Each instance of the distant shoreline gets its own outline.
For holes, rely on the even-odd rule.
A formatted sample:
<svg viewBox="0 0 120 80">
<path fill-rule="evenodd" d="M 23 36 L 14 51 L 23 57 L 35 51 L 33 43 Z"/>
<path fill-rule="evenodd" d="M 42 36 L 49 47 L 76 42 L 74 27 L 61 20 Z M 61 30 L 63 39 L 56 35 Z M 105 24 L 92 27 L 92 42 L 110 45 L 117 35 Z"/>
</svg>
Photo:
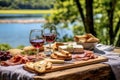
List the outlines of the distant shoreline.
<svg viewBox="0 0 120 80">
<path fill-rule="evenodd" d="M 30 10 L 24 9 L 26 10 L 0 10 L 0 14 L 50 14 L 56 12 L 56 11 L 51 9 L 49 10 Z"/>
<path fill-rule="evenodd" d="M 21 19 L 23 20 L 19 19 L 0 19 L 0 23 L 45 23 L 47 21 L 43 19 Z"/>
</svg>

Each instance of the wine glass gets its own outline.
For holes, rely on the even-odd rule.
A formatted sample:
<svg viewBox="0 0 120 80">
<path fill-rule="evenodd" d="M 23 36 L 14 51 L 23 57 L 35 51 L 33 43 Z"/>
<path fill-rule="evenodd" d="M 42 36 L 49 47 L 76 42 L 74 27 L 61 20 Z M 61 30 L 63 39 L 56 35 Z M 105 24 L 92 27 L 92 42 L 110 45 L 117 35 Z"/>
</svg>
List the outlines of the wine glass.
<svg viewBox="0 0 120 80">
<path fill-rule="evenodd" d="M 38 57 L 39 52 L 39 48 L 43 46 L 44 44 L 44 40 L 42 35 L 43 31 L 39 29 L 33 29 L 30 31 L 29 40 L 32 45 L 33 46 L 37 49 L 36 58 L 36 60 L 40 59 Z"/>
<path fill-rule="evenodd" d="M 48 49 L 49 47 L 49 49 L 46 54 L 49 55 L 52 53 L 51 43 L 53 43 L 55 41 L 57 34 L 56 28 L 54 24 L 48 23 L 44 25 L 43 28 L 43 38 L 45 39 L 46 43 L 50 44 L 49 45 Z"/>
</svg>

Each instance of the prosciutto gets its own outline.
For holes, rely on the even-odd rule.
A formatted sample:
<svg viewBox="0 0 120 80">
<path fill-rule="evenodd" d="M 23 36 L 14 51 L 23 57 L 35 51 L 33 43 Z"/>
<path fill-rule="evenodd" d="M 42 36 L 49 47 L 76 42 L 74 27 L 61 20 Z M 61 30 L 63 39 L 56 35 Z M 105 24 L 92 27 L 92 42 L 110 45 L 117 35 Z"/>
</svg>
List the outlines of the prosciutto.
<svg viewBox="0 0 120 80">
<path fill-rule="evenodd" d="M 16 55 L 10 59 L 6 61 L 2 61 L 1 64 L 3 66 L 9 66 L 12 65 L 10 66 L 21 64 L 23 64 L 29 61 L 30 61 L 26 56 L 20 55 Z"/>
<path fill-rule="evenodd" d="M 95 55 L 93 51 L 85 50 L 84 53 L 80 54 L 76 54 L 72 55 L 72 58 L 78 60 L 85 60 L 94 59 L 98 57 L 99 56 Z"/>
<path fill-rule="evenodd" d="M 25 64 L 26 62 L 30 62 L 30 61 L 34 62 L 36 59 L 36 55 L 24 55 L 18 54 L 14 56 L 13 57 L 6 61 L 1 61 L 1 65 L 4 66 L 11 66 L 21 64 Z M 45 54 L 41 53 L 38 55 L 39 60 L 41 60 L 45 58 L 47 56 Z"/>
</svg>

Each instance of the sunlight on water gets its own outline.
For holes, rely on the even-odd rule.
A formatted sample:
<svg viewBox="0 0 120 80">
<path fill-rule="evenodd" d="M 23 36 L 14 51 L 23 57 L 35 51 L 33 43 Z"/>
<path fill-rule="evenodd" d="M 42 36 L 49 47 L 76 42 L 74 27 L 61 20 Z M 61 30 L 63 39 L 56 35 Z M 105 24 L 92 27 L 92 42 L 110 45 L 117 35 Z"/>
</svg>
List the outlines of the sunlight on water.
<svg viewBox="0 0 120 80">
<path fill-rule="evenodd" d="M 0 26 L 0 44 L 3 43 L 7 43 L 14 47 L 16 47 L 20 45 L 26 45 L 24 46 L 30 45 L 29 40 L 29 34 L 31 29 L 41 29 L 41 28 L 43 24 L 44 23 L 30 23 L 26 24 L 18 23 L 3 23 L 5 24 L 1 23 Z M 66 34 L 72 35 L 72 31 L 66 29 L 62 29 L 56 28 L 58 29 L 58 33 L 60 34 L 59 38 L 63 38 L 61 37 Z"/>
</svg>

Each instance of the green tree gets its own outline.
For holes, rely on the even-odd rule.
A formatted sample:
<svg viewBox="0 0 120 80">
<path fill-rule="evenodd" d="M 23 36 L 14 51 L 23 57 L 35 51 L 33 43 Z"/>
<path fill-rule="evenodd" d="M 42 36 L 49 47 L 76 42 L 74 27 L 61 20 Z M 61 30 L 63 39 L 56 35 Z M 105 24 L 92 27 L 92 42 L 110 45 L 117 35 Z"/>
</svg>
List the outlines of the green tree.
<svg viewBox="0 0 120 80">
<path fill-rule="evenodd" d="M 95 26 L 96 24 L 99 28 L 97 29 L 101 31 L 101 32 L 100 34 L 97 30 L 98 35 L 100 36 L 104 36 L 104 38 L 101 37 L 101 39 L 104 43 L 109 44 L 113 44 L 117 46 L 120 46 L 119 42 L 120 38 L 119 39 L 120 32 L 119 34 L 120 28 L 120 18 L 119 13 L 120 13 L 119 11 L 120 7 L 117 5 L 120 5 L 120 1 L 116 0 L 103 0 L 105 1 L 101 0 L 94 0 L 94 14 L 102 14 L 102 17 L 98 19 L 101 21 L 99 23 L 95 23 Z"/>
<path fill-rule="evenodd" d="M 96 35 L 96 33 L 94 29 L 93 20 L 93 0 L 85 0 L 85 2 L 86 6 L 85 4 L 86 12 L 86 16 L 84 15 L 83 10 L 81 6 L 81 4 L 79 0 L 75 0 L 76 4 L 82 19 L 85 29 L 86 32 L 89 33 L 93 33 L 91 34 Z"/>
<path fill-rule="evenodd" d="M 0 0 L 0 9 L 48 9 L 52 8 L 52 6 L 55 0 L 11 0 L 13 1 L 9 0 Z"/>
<path fill-rule="evenodd" d="M 72 31 L 76 33 L 82 34 L 85 32 L 88 33 L 92 33 L 92 34 L 97 36 L 101 41 L 102 43 L 107 44 L 113 44 L 119 46 L 120 46 L 120 41 L 119 43 L 120 38 L 120 34 L 119 30 L 120 26 L 119 12 L 120 6 L 119 8 L 120 2 L 120 1 L 116 0 L 84 0 L 57 0 L 56 3 L 55 5 L 54 3 L 54 10 L 56 10 L 56 13 L 54 13 L 47 18 L 49 22 L 52 22 L 56 24 L 57 26 L 60 23 L 64 23 L 63 27 L 68 27 L 69 24 L 73 24 L 73 23 L 77 22 L 81 23 L 82 21 L 82 24 L 77 24 L 73 25 L 73 30 L 77 30 L 76 31 Z M 80 31 L 83 32 L 83 33 L 79 33 Z M 86 31 L 81 31 L 81 30 L 85 30 Z M 82 27 L 83 26 L 85 27 Z M 80 27 L 82 28 L 79 28 Z"/>
</svg>

